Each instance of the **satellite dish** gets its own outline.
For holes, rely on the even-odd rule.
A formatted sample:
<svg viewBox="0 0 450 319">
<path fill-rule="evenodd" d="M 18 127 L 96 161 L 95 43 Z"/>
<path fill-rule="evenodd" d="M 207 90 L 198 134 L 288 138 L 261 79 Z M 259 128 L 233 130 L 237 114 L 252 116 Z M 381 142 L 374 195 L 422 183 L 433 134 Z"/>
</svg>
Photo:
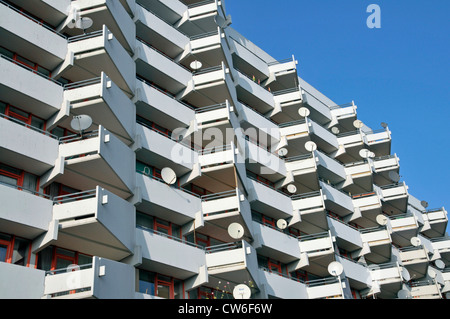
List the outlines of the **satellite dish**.
<svg viewBox="0 0 450 319">
<path fill-rule="evenodd" d="M 386 129 L 388 126 L 388 124 L 384 122 L 383 123 L 382 121 L 381 126 Z"/>
<path fill-rule="evenodd" d="M 428 203 L 427 201 L 421 201 L 421 205 L 425 208 L 427 208 L 429 204 Z"/>
<path fill-rule="evenodd" d="M 434 263 L 436 267 L 440 269 L 444 269 L 445 267 L 445 263 L 440 259 L 436 259 Z"/>
<path fill-rule="evenodd" d="M 70 264 L 70 265 L 66 267 L 66 272 L 80 271 L 78 270 L 80 270 L 80 266 L 75 264 Z"/>
<path fill-rule="evenodd" d="M 287 189 L 289 193 L 293 194 L 297 192 L 297 187 L 295 185 L 291 184 L 287 186 Z"/>
<path fill-rule="evenodd" d="M 340 133 L 340 131 L 338 127 L 332 127 L 331 130 L 332 133 L 336 135 Z"/>
<path fill-rule="evenodd" d="M 91 18 L 87 17 L 80 17 L 75 23 L 76 28 L 81 29 L 84 31 L 85 30 L 89 28 L 93 25 L 93 21 Z"/>
<path fill-rule="evenodd" d="M 410 274 L 406 268 L 402 268 L 401 274 L 403 279 L 407 282 L 411 279 L 411 278 Z"/>
<path fill-rule="evenodd" d="M 376 154 L 374 152 L 370 152 L 369 154 L 369 158 L 375 158 L 376 156 Z"/>
<path fill-rule="evenodd" d="M 196 61 L 192 61 L 190 64 L 191 69 L 197 70 L 201 68 L 202 67 L 202 63 L 200 61 L 194 60 Z"/>
<path fill-rule="evenodd" d="M 358 129 L 362 128 L 364 125 L 362 121 L 360 120 L 355 120 L 353 123 L 354 127 Z"/>
<path fill-rule="evenodd" d="M 417 237 L 412 237 L 411 240 L 410 239 L 412 245 L 416 247 L 417 247 L 421 245 L 421 239 Z"/>
<path fill-rule="evenodd" d="M 228 234 L 234 239 L 240 239 L 242 238 L 244 234 L 244 230 L 243 226 L 238 223 L 233 223 L 229 225 L 228 230 Z"/>
<path fill-rule="evenodd" d="M 244 284 L 240 284 L 235 287 L 233 291 L 233 297 L 236 299 L 250 299 L 251 295 L 251 291 L 249 287 L 248 286 Z"/>
<path fill-rule="evenodd" d="M 74 116 L 72 120 L 70 126 L 71 124 L 72 129 L 81 133 L 83 131 L 87 129 L 91 126 L 93 122 L 91 117 L 87 115 L 76 115 L 78 116 Z"/>
<path fill-rule="evenodd" d="M 176 173 L 170 168 L 166 167 L 161 170 L 161 176 L 163 180 L 166 184 L 172 185 L 176 182 L 177 178 Z"/>
<path fill-rule="evenodd" d="M 302 117 L 308 117 L 310 115 L 310 111 L 309 109 L 305 107 L 301 107 L 298 111 L 299 115 Z"/>
<path fill-rule="evenodd" d="M 367 159 L 365 158 L 370 158 L 371 156 L 371 151 L 366 149 L 361 149 L 359 152 L 360 157 L 364 158 Z"/>
<path fill-rule="evenodd" d="M 331 262 L 328 266 L 328 271 L 331 275 L 336 277 L 341 275 L 343 271 L 343 267 L 341 263 L 334 261 L 335 262 Z"/>
<path fill-rule="evenodd" d="M 316 143 L 312 142 L 313 141 L 309 141 L 305 143 L 305 149 L 308 151 L 312 152 L 316 150 L 317 148 L 317 147 Z"/>
<path fill-rule="evenodd" d="M 389 178 L 394 182 L 396 183 L 400 181 L 400 176 L 397 172 L 391 171 L 388 174 Z"/>
<path fill-rule="evenodd" d="M 282 148 L 278 150 L 278 155 L 282 157 L 287 155 L 288 154 L 288 150 L 286 148 Z"/>
<path fill-rule="evenodd" d="M 282 219 L 279 219 L 277 222 L 277 227 L 282 230 L 286 229 L 288 225 L 287 224 L 286 220 Z"/>
<path fill-rule="evenodd" d="M 411 294 L 409 290 L 404 289 L 399 291 L 398 291 L 397 295 L 399 299 L 411 299 Z"/>
<path fill-rule="evenodd" d="M 437 272 L 435 270 L 430 267 L 428 267 L 427 273 L 430 278 L 435 279 L 437 276 Z"/>
<path fill-rule="evenodd" d="M 382 226 L 383 226 L 387 225 L 388 221 L 388 218 L 386 216 L 379 214 L 376 218 L 377 223 Z"/>
</svg>

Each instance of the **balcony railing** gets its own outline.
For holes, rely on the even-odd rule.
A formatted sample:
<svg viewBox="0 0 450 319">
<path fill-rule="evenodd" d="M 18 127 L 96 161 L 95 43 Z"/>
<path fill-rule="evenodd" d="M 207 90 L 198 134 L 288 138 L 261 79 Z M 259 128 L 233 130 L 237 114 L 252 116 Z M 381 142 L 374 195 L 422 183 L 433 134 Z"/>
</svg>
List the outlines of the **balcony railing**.
<svg viewBox="0 0 450 319">
<path fill-rule="evenodd" d="M 219 252 L 232 250 L 237 249 L 243 248 L 242 241 L 240 241 L 238 242 L 231 243 L 227 243 L 211 246 L 205 248 L 207 254 L 215 253 Z"/>
<path fill-rule="evenodd" d="M 10 184 L 0 181 L 0 185 L 1 185 L 17 189 L 17 190 L 22 191 L 35 195 L 39 197 L 43 197 L 43 198 L 51 200 L 52 198 L 51 196 L 46 194 L 25 188 L 21 186 Z"/>
<path fill-rule="evenodd" d="M 143 230 L 152 234 L 153 234 L 167 238 L 178 242 L 198 249 L 205 250 L 206 248 L 202 246 L 188 241 L 184 239 L 181 239 L 177 237 L 161 232 L 155 230 L 142 225 L 136 225 L 136 228 Z"/>
<path fill-rule="evenodd" d="M 96 190 L 94 189 L 95 190 L 90 190 L 82 192 L 74 193 L 66 195 L 53 197 L 53 200 L 54 204 L 58 205 L 59 204 L 63 204 L 75 201 L 83 200 L 91 198 L 94 198 L 96 195 Z"/>
<path fill-rule="evenodd" d="M 42 130 L 24 122 L 15 118 L 8 116 L 2 113 L 0 113 L 0 118 L 4 118 L 8 120 L 33 130 L 46 136 L 50 137 L 54 139 L 59 140 L 59 137 L 50 133 L 47 131 Z"/>
</svg>

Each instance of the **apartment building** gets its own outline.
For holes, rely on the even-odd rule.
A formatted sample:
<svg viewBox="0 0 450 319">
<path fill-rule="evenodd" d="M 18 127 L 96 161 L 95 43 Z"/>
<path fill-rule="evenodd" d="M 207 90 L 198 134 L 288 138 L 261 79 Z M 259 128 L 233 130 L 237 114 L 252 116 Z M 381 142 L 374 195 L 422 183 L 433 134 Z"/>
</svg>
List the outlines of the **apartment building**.
<svg viewBox="0 0 450 319">
<path fill-rule="evenodd" d="M 252 299 L 362 299 L 366 298 L 401 299 L 449 298 L 450 288 L 450 238 L 446 232 L 448 220 L 445 208 L 429 209 L 423 200 L 410 194 L 407 184 L 399 178 L 400 159 L 391 149 L 391 132 L 387 125 L 372 130 L 358 117 L 355 102 L 339 106 L 300 77 L 295 56 L 277 61 L 233 28 L 223 0 L 0 0 L 0 298 L 41 299 L 117 298 L 128 299 L 235 299 L 236 287 L 246 286 Z"/>
</svg>

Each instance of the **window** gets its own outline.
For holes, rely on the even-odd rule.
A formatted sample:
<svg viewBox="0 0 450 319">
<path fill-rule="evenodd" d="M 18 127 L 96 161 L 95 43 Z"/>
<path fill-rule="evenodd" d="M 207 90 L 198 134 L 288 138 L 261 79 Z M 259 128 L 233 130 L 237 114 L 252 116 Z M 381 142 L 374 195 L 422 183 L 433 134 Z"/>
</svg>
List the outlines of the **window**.
<svg viewBox="0 0 450 319">
<path fill-rule="evenodd" d="M 39 178 L 34 175 L 13 167 L 0 163 L 0 181 L 1 183 L 14 186 L 21 190 L 36 192 L 38 191 L 39 183 Z"/>
<path fill-rule="evenodd" d="M 163 234 L 177 238 L 182 239 L 181 232 L 181 227 L 171 222 L 167 221 L 145 214 L 146 213 L 136 212 L 136 224 L 145 228 L 150 229 Z"/>
<path fill-rule="evenodd" d="M 184 286 L 182 281 L 171 277 L 156 273 L 150 272 L 145 270 L 139 269 L 139 292 L 167 299 L 184 299 Z"/>
<path fill-rule="evenodd" d="M 9 235 L 0 233 L 0 261 L 17 265 L 25 266 L 28 264 L 29 260 L 31 245 L 30 241 L 13 235 Z"/>
<path fill-rule="evenodd" d="M 230 292 L 225 291 L 207 287 L 199 287 L 199 288 L 189 291 L 189 299 L 232 299 L 234 298 Z"/>
<path fill-rule="evenodd" d="M 37 256 L 37 266 L 36 268 L 47 271 L 54 270 L 62 270 L 66 268 L 70 265 L 81 265 L 79 266 L 90 264 L 92 263 L 92 256 L 91 256 L 74 251 L 54 246 L 49 246 L 39 252 Z"/>
</svg>

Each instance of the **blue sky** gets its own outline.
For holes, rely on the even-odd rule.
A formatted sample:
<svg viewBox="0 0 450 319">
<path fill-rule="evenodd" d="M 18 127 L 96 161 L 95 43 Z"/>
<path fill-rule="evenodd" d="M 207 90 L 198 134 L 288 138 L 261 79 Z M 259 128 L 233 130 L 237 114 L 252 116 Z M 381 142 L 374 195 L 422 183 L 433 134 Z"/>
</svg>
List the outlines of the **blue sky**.
<svg viewBox="0 0 450 319">
<path fill-rule="evenodd" d="M 388 123 L 393 138 L 392 149 L 400 158 L 400 175 L 409 187 L 409 192 L 414 196 L 429 203 L 429 208 L 443 207 L 450 209 L 450 192 L 448 186 L 450 179 L 450 110 L 450 1 L 446 0 L 339 0 L 281 0 L 277 2 L 270 0 L 224 0 L 227 11 L 232 17 L 232 27 L 278 60 L 294 56 L 299 61 L 298 70 L 301 77 L 338 104 L 354 101 L 358 106 L 358 118 L 373 129 L 379 129 L 381 121 Z M 366 21 L 370 14 L 366 12 L 369 4 L 378 4 L 381 10 L 381 29 L 371 29 L 367 27 Z"/>
</svg>

